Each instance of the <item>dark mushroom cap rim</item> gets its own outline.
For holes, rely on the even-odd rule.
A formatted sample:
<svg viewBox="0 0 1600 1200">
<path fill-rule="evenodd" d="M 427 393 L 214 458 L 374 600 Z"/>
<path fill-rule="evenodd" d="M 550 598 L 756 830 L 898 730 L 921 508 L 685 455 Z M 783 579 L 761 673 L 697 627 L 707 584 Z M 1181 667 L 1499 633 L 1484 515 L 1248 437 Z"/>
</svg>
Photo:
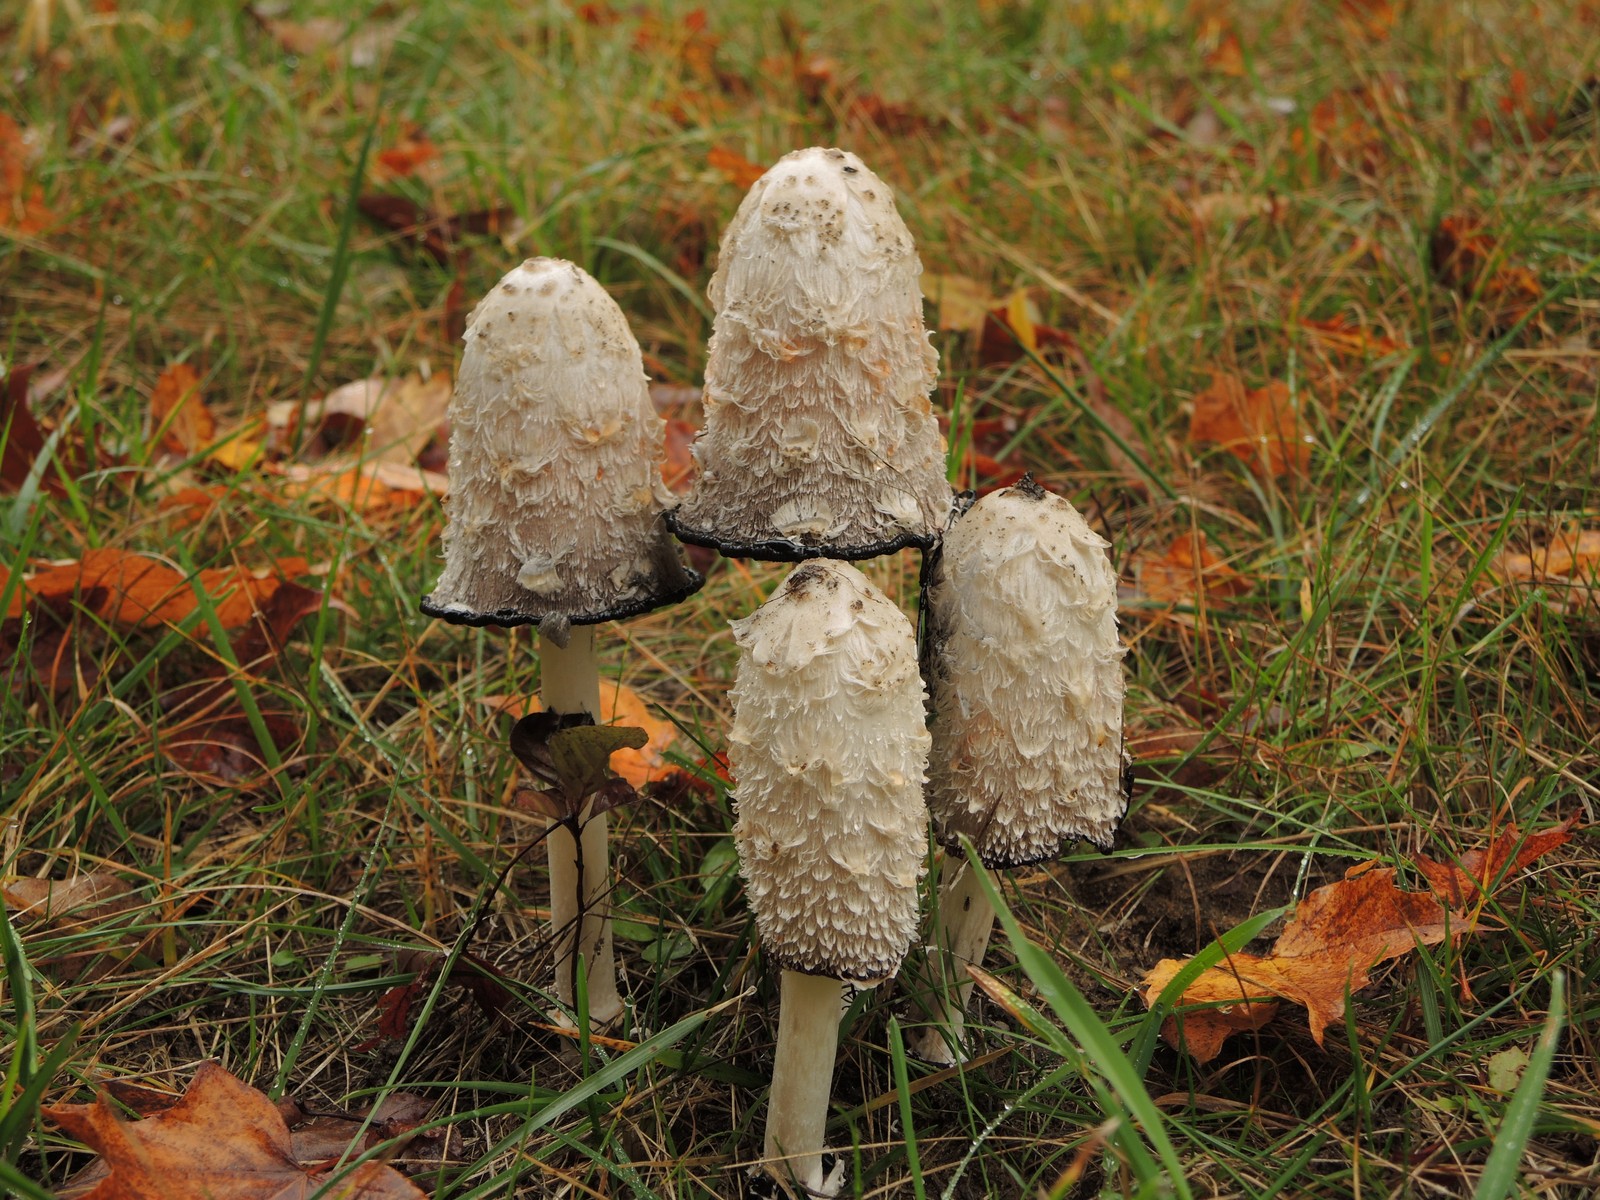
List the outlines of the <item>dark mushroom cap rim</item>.
<svg viewBox="0 0 1600 1200">
<path fill-rule="evenodd" d="M 811 559 L 857 561 L 888 555 L 910 547 L 926 550 L 931 548 L 940 536 L 936 531 L 923 534 L 908 532 L 893 538 L 867 544 L 841 545 L 824 541 L 814 545 L 788 538 L 745 540 L 718 537 L 715 533 L 684 525 L 675 509 L 664 514 L 667 527 L 680 541 L 713 549 L 724 557 L 777 562 L 799 562 Z"/>
<path fill-rule="evenodd" d="M 568 615 L 566 619 L 573 626 L 590 625 L 629 618 L 680 602 L 699 590 L 705 582 L 703 574 L 685 566 L 686 584 L 669 592 L 655 593 L 596 612 Z M 425 615 L 457 625 L 475 627 L 502 627 L 537 626 L 544 620 L 562 614 L 550 613 L 533 613 L 517 609 L 505 609 L 487 613 L 476 612 L 452 606 L 448 608 L 434 605 L 431 594 L 421 599 L 419 607 Z"/>
</svg>

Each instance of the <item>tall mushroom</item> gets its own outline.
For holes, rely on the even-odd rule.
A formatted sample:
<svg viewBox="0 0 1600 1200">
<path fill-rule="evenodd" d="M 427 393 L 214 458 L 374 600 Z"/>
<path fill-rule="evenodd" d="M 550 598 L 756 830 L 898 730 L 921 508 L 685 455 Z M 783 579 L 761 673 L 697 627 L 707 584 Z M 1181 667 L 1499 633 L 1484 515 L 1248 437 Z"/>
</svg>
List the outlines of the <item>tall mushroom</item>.
<svg viewBox="0 0 1600 1200">
<path fill-rule="evenodd" d="M 450 404 L 449 523 L 444 535 L 445 570 L 421 611 L 459 625 L 538 626 L 542 700 L 551 712 L 599 717 L 599 673 L 591 626 L 672 604 L 697 590 L 703 579 L 683 566 L 660 517 L 669 496 L 658 473 L 665 454 L 663 424 L 650 401 L 640 351 L 621 311 L 597 281 L 569 261 L 534 257 L 506 274 L 470 315 L 455 393 Z M 569 1005 L 575 1001 L 576 954 L 587 963 L 589 1016 L 601 1024 L 621 1014 L 605 899 L 610 886 L 606 818 L 590 816 L 577 840 L 562 826 L 548 835 L 552 918 L 557 950 L 556 994 Z"/>
<path fill-rule="evenodd" d="M 782 968 L 778 1040 L 764 1144 L 766 1169 L 810 1194 L 831 1194 L 839 1181 L 825 1170 L 823 1143 L 845 981 L 868 987 L 894 974 L 917 928 L 917 882 L 923 870 L 926 812 L 922 794 L 929 743 L 913 631 L 906 617 L 853 566 L 822 560 L 797 567 L 767 604 L 732 626 L 741 654 L 734 690 L 735 718 L 729 740 L 738 818 L 733 834 L 765 953 Z"/>
<path fill-rule="evenodd" d="M 985 869 L 1008 869 L 1054 858 L 1078 838 L 1108 848 L 1126 807 L 1122 721 L 1124 679 L 1116 620 L 1117 579 L 1107 555 L 1108 543 L 1092 531 L 1070 503 L 1027 480 L 981 498 L 946 534 L 928 573 L 925 594 L 924 672 L 930 688 L 933 736 L 928 803 L 947 855 L 938 916 L 930 942 L 941 979 L 929 1008 L 935 1024 L 916 1032 L 910 1048 L 928 1061 L 947 1064 L 957 1060 L 971 985 L 963 964 L 981 963 L 995 916 L 970 866 L 959 859 L 961 837 L 970 838 Z"/>
<path fill-rule="evenodd" d="M 667 519 L 679 538 L 732 556 L 787 561 L 818 557 L 861 559 L 932 543 L 948 516 L 951 495 L 944 471 L 944 444 L 928 399 L 937 377 L 937 357 L 922 322 L 919 258 L 889 188 L 853 154 L 837 149 L 809 148 L 786 155 L 754 184 L 725 233 L 709 294 L 716 311 L 705 379 L 706 426 L 693 448 L 702 470 L 692 491 Z"/>
</svg>

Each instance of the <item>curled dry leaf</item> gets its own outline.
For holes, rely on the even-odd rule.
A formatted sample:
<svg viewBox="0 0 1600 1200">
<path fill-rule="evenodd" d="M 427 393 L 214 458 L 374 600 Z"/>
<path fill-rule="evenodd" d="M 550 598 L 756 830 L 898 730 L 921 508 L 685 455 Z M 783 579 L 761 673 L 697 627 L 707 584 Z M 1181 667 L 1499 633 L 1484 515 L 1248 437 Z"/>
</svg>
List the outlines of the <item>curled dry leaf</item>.
<svg viewBox="0 0 1600 1200">
<path fill-rule="evenodd" d="M 935 307 L 935 326 L 940 330 L 978 333 L 982 331 L 991 310 L 1002 305 L 982 283 L 963 275 L 924 272 L 919 279 L 924 299 Z"/>
<path fill-rule="evenodd" d="M 1247 389 L 1237 375 L 1213 370 L 1211 384 L 1194 398 L 1188 437 L 1196 444 L 1217 444 L 1249 465 L 1254 472 L 1279 477 L 1294 472 L 1304 472 L 1309 464 L 1312 438 L 1305 432 L 1286 385 L 1276 380 L 1259 389 Z"/>
<path fill-rule="evenodd" d="M 1524 837 L 1513 825 L 1495 834 L 1486 850 L 1464 854 L 1455 865 L 1418 856 L 1413 865 L 1430 886 L 1428 891 L 1409 892 L 1397 887 L 1397 870 L 1368 863 L 1353 867 L 1342 880 L 1313 891 L 1300 904 L 1269 955 L 1236 953 L 1189 984 L 1179 1002 L 1184 1010 L 1166 1021 L 1162 1033 L 1169 1044 L 1204 1062 L 1216 1056 L 1227 1035 L 1263 1026 L 1275 1013 L 1278 999 L 1306 1007 L 1311 1034 L 1320 1046 L 1327 1026 L 1343 1018 L 1347 997 L 1368 984 L 1373 967 L 1409 953 L 1418 945 L 1433 945 L 1480 930 L 1483 903 L 1515 873 L 1568 840 L 1577 818 L 1547 830 Z M 1138 986 L 1145 1003 L 1150 1006 L 1187 961 L 1162 960 Z"/>
<path fill-rule="evenodd" d="M 104 620 L 123 628 L 156 628 L 183 619 L 197 608 L 196 587 L 211 599 L 223 628 L 239 628 L 249 623 L 254 615 L 288 580 L 309 573 L 306 560 L 286 557 L 260 569 L 220 568 L 204 570 L 191 577 L 150 556 L 121 550 L 105 548 L 87 552 L 80 561 L 53 564 L 24 577 L 5 614 L 8 619 L 20 616 L 30 602 L 80 598 L 85 607 Z M 0 565 L 0 591 L 6 587 L 10 572 Z"/>
<path fill-rule="evenodd" d="M 85 1189 L 69 1193 L 78 1200 L 127 1200 L 159 1196 L 166 1200 L 302 1200 L 315 1194 L 343 1200 L 426 1200 L 426 1194 L 385 1163 L 371 1161 L 337 1178 L 323 1168 L 333 1164 L 305 1164 L 296 1156 L 290 1131 L 277 1107 L 264 1094 L 240 1081 L 216 1062 L 202 1063 L 185 1095 L 170 1107 L 140 1121 L 126 1122 L 103 1094 L 90 1104 L 62 1104 L 43 1107 L 42 1114 L 100 1154 L 105 1173 Z"/>
<path fill-rule="evenodd" d="M 636 748 L 626 745 L 610 754 L 610 769 L 639 790 L 669 771 L 664 755 L 676 739 L 677 727 L 671 722 L 655 716 L 644 700 L 627 686 L 607 684 L 601 688 L 600 726 L 627 726 L 643 730 L 646 736 L 644 743 Z M 486 696 L 482 701 L 496 710 L 519 718 L 542 710 L 537 696 L 526 701 L 507 696 Z"/>
<path fill-rule="evenodd" d="M 516 723 L 509 738 L 512 751 L 540 787 L 518 787 L 516 801 L 552 820 L 573 821 L 586 810 L 594 816 L 638 799 L 634 786 L 610 772 L 611 753 L 624 748 L 637 749 L 645 745 L 648 736 L 642 728 L 617 725 L 595 725 L 588 713 L 566 714 L 543 711 L 527 714 Z"/>
</svg>

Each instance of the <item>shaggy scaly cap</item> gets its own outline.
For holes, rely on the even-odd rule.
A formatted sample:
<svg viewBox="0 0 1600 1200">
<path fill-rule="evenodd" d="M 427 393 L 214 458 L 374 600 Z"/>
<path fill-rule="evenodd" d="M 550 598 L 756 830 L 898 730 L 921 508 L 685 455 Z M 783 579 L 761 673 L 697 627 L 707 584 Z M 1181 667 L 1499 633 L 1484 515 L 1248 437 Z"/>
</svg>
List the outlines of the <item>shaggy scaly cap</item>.
<svg viewBox="0 0 1600 1200">
<path fill-rule="evenodd" d="M 659 476 L 664 453 L 663 424 L 650 401 L 639 348 L 618 306 L 593 278 L 570 262 L 536 257 L 509 272 L 472 312 L 464 338 L 466 347 L 450 409 L 448 526 L 444 535 L 446 569 L 422 611 L 459 624 L 534 625 L 563 645 L 566 627 L 625 617 L 680 599 L 700 586 L 699 576 L 681 566 L 677 550 L 659 518 L 669 496 Z"/>
<path fill-rule="evenodd" d="M 916 885 L 924 866 L 926 810 L 922 796 L 929 743 L 912 627 L 904 615 L 854 567 L 828 560 L 798 567 L 765 605 L 732 627 L 742 653 L 734 689 L 735 717 L 729 743 L 738 818 L 734 832 L 747 892 L 767 952 L 785 969 L 866 983 L 893 975 L 918 926 Z"/>
<path fill-rule="evenodd" d="M 931 571 L 924 605 L 928 624 L 926 663 L 934 717 L 928 800 L 942 843 L 953 848 L 962 834 L 972 840 L 987 867 L 1008 868 L 1053 858 L 1071 841 L 1082 838 L 1107 848 L 1127 805 L 1122 785 L 1123 648 L 1118 639 L 1115 614 L 1117 581 L 1102 540 L 1067 501 L 1026 481 L 981 498 L 944 537 L 941 554 Z"/>
<path fill-rule="evenodd" d="M 944 473 L 944 443 L 927 398 L 937 378 L 938 357 L 923 326 L 918 256 L 889 188 L 854 155 L 838 149 L 811 148 L 788 154 L 755 183 L 725 233 L 709 295 L 717 311 L 706 371 L 706 430 L 693 446 L 701 470 L 695 488 L 668 520 L 679 537 L 733 555 L 789 561 L 817 556 L 858 560 L 932 542 L 948 516 L 951 494 Z"/>
</svg>

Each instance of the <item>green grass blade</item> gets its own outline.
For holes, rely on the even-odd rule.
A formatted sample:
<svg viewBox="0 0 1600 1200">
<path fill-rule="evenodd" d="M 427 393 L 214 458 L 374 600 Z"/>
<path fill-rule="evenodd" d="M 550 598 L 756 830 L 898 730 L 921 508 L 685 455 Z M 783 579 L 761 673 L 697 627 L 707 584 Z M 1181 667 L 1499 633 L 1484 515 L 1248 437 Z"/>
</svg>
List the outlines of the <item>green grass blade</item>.
<svg viewBox="0 0 1600 1200">
<path fill-rule="evenodd" d="M 1565 972 L 1558 970 L 1551 975 L 1551 994 L 1548 1014 L 1523 1076 L 1506 1108 L 1503 1120 L 1493 1139 L 1493 1148 L 1473 1195 L 1473 1200 L 1499 1200 L 1512 1194 L 1521 1173 L 1523 1155 L 1532 1132 L 1565 1020 Z"/>
<path fill-rule="evenodd" d="M 1174 1193 L 1185 1200 L 1192 1197 L 1181 1160 L 1166 1131 L 1166 1120 L 1151 1100 L 1140 1073 L 1087 1000 L 1043 950 L 1029 941 L 969 842 L 963 839 L 964 849 L 1008 937 L 1020 965 L 1085 1054 L 1087 1067 L 1102 1076 L 1165 1166 Z"/>
</svg>

